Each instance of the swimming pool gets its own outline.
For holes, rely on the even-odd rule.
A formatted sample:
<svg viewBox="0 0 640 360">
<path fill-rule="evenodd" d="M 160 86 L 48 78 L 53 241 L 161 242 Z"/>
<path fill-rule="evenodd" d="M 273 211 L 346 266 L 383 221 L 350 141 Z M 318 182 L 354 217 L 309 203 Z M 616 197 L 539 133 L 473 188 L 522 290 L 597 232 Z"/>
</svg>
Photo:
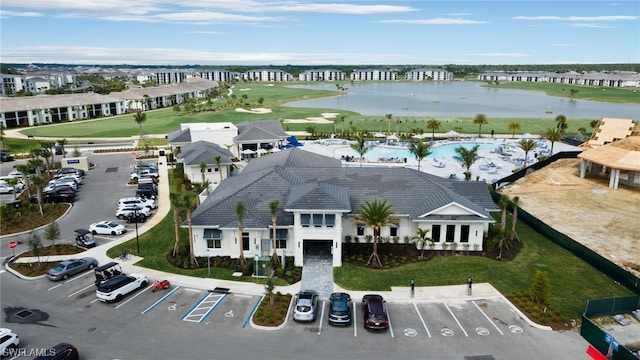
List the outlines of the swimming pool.
<svg viewBox="0 0 640 360">
<path fill-rule="evenodd" d="M 431 154 L 427 157 L 433 159 L 454 161 L 452 157 L 456 156 L 455 148 L 462 146 L 469 149 L 475 145 L 479 145 L 479 151 L 490 151 L 500 146 L 499 144 L 493 143 L 482 143 L 462 142 L 460 143 L 452 143 L 436 146 L 431 148 Z M 414 155 L 405 147 L 390 147 L 388 146 L 380 145 L 370 148 L 369 151 L 363 156 L 367 159 L 377 159 L 381 158 L 390 159 L 395 159 L 414 158 Z M 359 154 L 354 150 L 350 148 L 342 148 L 337 150 L 336 149 L 336 154 L 342 156 L 352 156 L 359 157 Z"/>
</svg>

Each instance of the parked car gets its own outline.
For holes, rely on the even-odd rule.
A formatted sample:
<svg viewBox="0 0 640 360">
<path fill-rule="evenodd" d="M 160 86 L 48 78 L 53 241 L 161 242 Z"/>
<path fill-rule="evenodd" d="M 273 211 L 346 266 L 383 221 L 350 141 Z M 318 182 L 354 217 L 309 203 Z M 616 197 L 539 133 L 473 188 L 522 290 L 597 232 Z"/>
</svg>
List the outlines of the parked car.
<svg viewBox="0 0 640 360">
<path fill-rule="evenodd" d="M 0 183 L 0 194 L 9 194 L 14 192 L 14 187 L 9 185 L 5 183 Z"/>
<path fill-rule="evenodd" d="M 296 304 L 293 313 L 293 319 L 296 321 L 315 321 L 317 315 L 318 295 L 316 291 L 312 290 L 305 290 L 298 293 L 296 297 Z"/>
<path fill-rule="evenodd" d="M 11 330 L 7 328 L 0 328 L 0 356 L 4 356 L 6 355 L 11 356 L 8 349 L 16 349 L 18 346 L 20 341 L 18 335 Z"/>
<path fill-rule="evenodd" d="M 56 155 L 62 155 L 64 154 L 64 150 L 62 145 L 58 144 L 57 143 L 54 147 L 55 156 Z"/>
<path fill-rule="evenodd" d="M 8 153 L 4 152 L 0 152 L 0 161 L 3 162 L 9 162 L 14 160 L 13 156 Z"/>
<path fill-rule="evenodd" d="M 155 200 L 151 199 L 147 199 L 138 197 L 131 197 L 129 198 L 123 198 L 118 201 L 118 208 L 126 207 L 127 206 L 136 205 L 142 207 L 146 207 L 150 209 L 154 209 L 158 207 L 157 206 Z"/>
<path fill-rule="evenodd" d="M 135 220 L 135 219 L 144 221 L 147 217 L 151 216 L 151 210 L 147 207 L 136 205 L 129 205 L 116 209 L 115 216 L 120 219 L 131 219 Z"/>
<path fill-rule="evenodd" d="M 148 188 L 144 187 L 140 188 L 140 186 L 136 191 L 136 197 L 139 197 L 145 199 L 150 199 L 155 200 L 157 196 L 157 191 L 152 188 Z"/>
<path fill-rule="evenodd" d="M 364 329 L 384 330 L 388 329 L 389 325 L 386 306 L 386 302 L 381 295 L 372 294 L 368 294 L 363 296 L 362 303 L 364 325 Z"/>
<path fill-rule="evenodd" d="M 13 178 L 21 179 L 21 181 L 24 177 L 22 173 L 18 171 L 13 171 L 6 175 L 6 177 Z"/>
<path fill-rule="evenodd" d="M 349 326 L 352 321 L 352 301 L 350 295 L 346 293 L 339 292 L 337 293 L 331 293 L 330 299 L 329 314 L 328 321 L 330 325 L 340 325 Z"/>
<path fill-rule="evenodd" d="M 79 360 L 79 354 L 78 350 L 74 345 L 67 343 L 61 343 L 47 349 L 46 354 L 38 356 L 33 360 Z"/>
<path fill-rule="evenodd" d="M 49 280 L 55 281 L 60 280 L 65 280 L 71 276 L 81 272 L 95 268 L 99 264 L 95 258 L 87 257 L 84 258 L 64 260 L 57 265 L 53 268 L 47 271 L 46 276 Z"/>
<path fill-rule="evenodd" d="M 93 235 L 99 234 L 116 235 L 120 235 L 126 232 L 125 226 L 116 222 L 108 220 L 100 221 L 101 222 L 94 223 L 89 226 L 89 230 Z"/>
<path fill-rule="evenodd" d="M 6 186 L 13 187 L 16 192 L 18 193 L 24 190 L 25 186 L 21 179 L 19 181 L 16 185 L 13 186 L 8 183 L 7 180 L 15 178 L 8 176 L 3 176 L 1 177 L 0 178 L 0 185 L 4 185 Z"/>
<path fill-rule="evenodd" d="M 108 280 L 101 283 L 96 291 L 96 295 L 99 300 L 103 302 L 119 301 L 128 294 L 138 289 L 144 288 L 148 283 L 148 279 L 144 274 L 134 273 L 129 275 L 117 275 Z"/>
<path fill-rule="evenodd" d="M 90 248 L 95 247 L 96 245 L 93 235 L 89 230 L 85 229 L 76 229 L 75 231 L 76 235 L 75 240 L 77 245 L 81 247 Z"/>
<path fill-rule="evenodd" d="M 80 169 L 73 168 L 69 167 L 64 167 L 66 168 L 61 168 L 57 170 L 57 175 L 66 174 L 76 174 L 80 176 L 84 176 L 85 174 L 84 170 Z"/>
<path fill-rule="evenodd" d="M 131 173 L 130 176 L 131 179 L 148 178 L 158 178 L 159 176 L 157 170 L 149 169 L 144 169 L 140 170 L 137 170 Z"/>
<path fill-rule="evenodd" d="M 60 187 L 53 190 L 49 192 L 43 192 L 42 197 L 42 201 L 45 203 L 58 203 L 65 202 L 72 203 L 75 201 L 76 193 L 72 188 L 68 187 Z M 37 198 L 34 194 L 29 200 L 33 203 L 37 203 Z"/>
</svg>

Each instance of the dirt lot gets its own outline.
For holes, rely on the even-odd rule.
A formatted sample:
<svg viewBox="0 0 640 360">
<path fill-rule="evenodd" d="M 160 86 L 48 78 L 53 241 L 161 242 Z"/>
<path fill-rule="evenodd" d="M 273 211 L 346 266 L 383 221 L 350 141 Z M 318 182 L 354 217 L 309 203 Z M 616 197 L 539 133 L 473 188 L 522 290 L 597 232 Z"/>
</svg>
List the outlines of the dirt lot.
<svg viewBox="0 0 640 360">
<path fill-rule="evenodd" d="M 636 275 L 640 275 L 640 189 L 621 186 L 615 190 L 608 188 L 609 178 L 592 175 L 584 179 L 579 178 L 579 159 L 565 159 L 530 174 L 514 183 L 504 187 L 499 191 L 511 198 L 518 196 L 522 208 L 556 229 L 630 271 Z"/>
</svg>

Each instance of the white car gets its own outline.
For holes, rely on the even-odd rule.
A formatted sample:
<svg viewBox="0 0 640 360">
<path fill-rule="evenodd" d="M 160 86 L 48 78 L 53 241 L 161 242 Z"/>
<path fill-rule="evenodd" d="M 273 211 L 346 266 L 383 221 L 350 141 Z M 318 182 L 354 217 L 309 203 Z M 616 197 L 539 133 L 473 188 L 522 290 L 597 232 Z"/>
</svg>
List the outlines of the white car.
<svg viewBox="0 0 640 360">
<path fill-rule="evenodd" d="M 119 301 L 128 294 L 138 289 L 141 289 L 147 286 L 148 280 L 145 275 L 137 273 L 133 273 L 128 275 L 123 274 L 114 276 L 108 280 L 101 283 L 96 291 L 97 299 L 103 302 Z"/>
<path fill-rule="evenodd" d="M 13 186 L 8 185 L 5 183 L 0 183 L 0 194 L 9 194 L 14 192 L 14 190 Z"/>
<path fill-rule="evenodd" d="M 120 235 L 126 232 L 125 226 L 116 222 L 108 220 L 104 220 L 106 221 L 102 221 L 95 223 L 91 224 L 88 229 L 93 235 L 99 234 L 116 235 Z"/>
<path fill-rule="evenodd" d="M 137 214 L 138 219 L 143 220 L 151 215 L 151 210 L 147 207 L 135 205 L 129 205 L 116 209 L 115 216 L 120 219 L 135 218 Z"/>
<path fill-rule="evenodd" d="M 0 328 L 0 356 L 5 356 L 12 357 L 16 355 L 11 353 L 8 349 L 16 349 L 19 344 L 19 336 L 7 328 Z"/>
<path fill-rule="evenodd" d="M 118 204 L 118 208 L 121 208 L 126 206 L 135 205 L 142 207 L 146 207 L 150 209 L 155 209 L 157 206 L 155 200 L 146 198 L 136 197 L 132 197 L 128 198 L 123 198 L 119 200 Z"/>
<path fill-rule="evenodd" d="M 6 177 L 14 178 L 21 179 L 23 179 L 24 178 L 22 173 L 18 171 L 13 171 L 6 175 Z"/>
</svg>

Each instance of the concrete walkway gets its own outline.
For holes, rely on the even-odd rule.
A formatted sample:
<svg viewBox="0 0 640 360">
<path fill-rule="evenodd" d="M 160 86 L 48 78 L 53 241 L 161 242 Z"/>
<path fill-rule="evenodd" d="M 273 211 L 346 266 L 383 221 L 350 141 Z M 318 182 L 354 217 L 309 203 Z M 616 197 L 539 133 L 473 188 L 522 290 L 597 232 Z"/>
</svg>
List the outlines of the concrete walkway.
<svg viewBox="0 0 640 360">
<path fill-rule="evenodd" d="M 134 230 L 111 242 L 88 250 L 73 256 L 49 256 L 44 261 L 56 261 L 76 257 L 92 257 L 97 259 L 100 265 L 117 260 L 125 273 L 144 273 L 150 280 L 161 279 L 167 279 L 173 284 L 185 287 L 206 290 L 211 290 L 217 287 L 229 288 L 231 292 L 250 295 L 263 295 L 265 291 L 264 285 L 246 282 L 194 277 L 163 272 L 134 265 L 143 258 L 132 255 L 130 259 L 124 261 L 111 259 L 106 255 L 107 249 L 133 239 L 137 236 Z M 489 283 L 473 284 L 473 295 L 467 295 L 467 284 L 447 286 L 416 287 L 414 297 L 410 296 L 410 287 L 392 287 L 390 291 L 375 291 L 391 303 L 410 303 L 475 300 L 493 298 L 501 299 L 506 303 L 523 319 L 533 326 L 541 329 L 552 330 L 548 327 L 539 325 L 531 321 L 513 305 L 498 291 Z M 157 200 L 158 206 L 155 214 L 146 222 L 138 225 L 138 234 L 142 234 L 157 225 L 171 210 L 168 179 L 168 165 L 165 157 L 160 157 L 158 161 L 160 177 L 158 185 L 159 193 Z M 371 291 L 355 291 L 342 288 L 333 282 L 333 292 L 348 292 L 356 302 Z M 299 282 L 291 285 L 276 287 L 274 291 L 289 294 L 299 293 L 301 284 Z M 5 266 L 6 270 L 21 278 L 28 280 L 38 279 L 45 276 L 34 278 L 25 277 L 9 267 Z M 16 262 L 35 262 L 38 258 L 19 258 Z"/>
</svg>

